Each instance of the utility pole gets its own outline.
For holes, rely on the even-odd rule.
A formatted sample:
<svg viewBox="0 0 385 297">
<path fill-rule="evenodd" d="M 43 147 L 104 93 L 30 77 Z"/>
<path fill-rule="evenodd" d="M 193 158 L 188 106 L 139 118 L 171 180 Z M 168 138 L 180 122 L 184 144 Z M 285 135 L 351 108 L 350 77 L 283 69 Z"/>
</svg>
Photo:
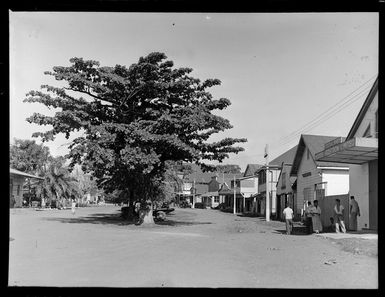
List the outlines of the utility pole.
<svg viewBox="0 0 385 297">
<path fill-rule="evenodd" d="M 236 179 L 234 174 L 234 197 L 233 210 L 233 214 L 236 214 Z"/>
<path fill-rule="evenodd" d="M 269 161 L 268 148 L 268 144 L 266 144 L 264 158 L 265 156 L 266 163 L 266 167 L 265 171 L 266 177 L 266 215 L 266 221 L 270 221 L 270 202 L 269 183 L 270 185 L 269 176 Z"/>
</svg>

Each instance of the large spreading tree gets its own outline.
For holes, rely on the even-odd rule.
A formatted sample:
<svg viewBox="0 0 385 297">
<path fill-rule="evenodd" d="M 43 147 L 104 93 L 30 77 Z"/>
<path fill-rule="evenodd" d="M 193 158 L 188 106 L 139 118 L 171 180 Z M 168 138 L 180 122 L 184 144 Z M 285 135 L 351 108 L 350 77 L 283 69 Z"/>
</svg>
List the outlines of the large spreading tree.
<svg viewBox="0 0 385 297">
<path fill-rule="evenodd" d="M 108 191 L 119 190 L 125 192 L 132 206 L 135 200 L 147 201 L 161 197 L 167 161 L 194 162 L 203 166 L 205 160 L 222 162 L 229 154 L 243 151 L 242 147 L 233 145 L 247 141 L 243 138 L 225 138 L 216 142 L 209 142 L 210 135 L 233 128 L 228 120 L 212 112 L 225 109 L 231 102 L 225 98 L 215 99 L 207 89 L 221 84 L 218 79 L 209 79 L 202 81 L 191 76 L 192 68 L 175 68 L 172 61 L 167 60 L 166 54 L 155 52 L 141 58 L 129 67 L 118 65 L 114 67 L 101 67 L 98 61 L 71 58 L 69 67 L 59 66 L 53 67 L 53 71 L 44 72 L 61 82 L 61 86 L 42 85 L 42 91 L 32 91 L 27 94 L 26 102 L 37 102 L 56 109 L 56 113 L 52 116 L 35 113 L 27 119 L 28 122 L 43 125 L 51 125 L 52 129 L 46 132 L 37 132 L 32 136 L 41 137 L 43 141 L 53 140 L 57 134 L 64 133 L 68 139 L 73 131 L 80 131 L 84 133 L 72 141 L 68 157 L 73 165 L 77 163 L 81 164 L 84 171 L 92 173 L 98 184 Z M 149 209 L 147 215 L 152 218 L 152 213 Z"/>
</svg>

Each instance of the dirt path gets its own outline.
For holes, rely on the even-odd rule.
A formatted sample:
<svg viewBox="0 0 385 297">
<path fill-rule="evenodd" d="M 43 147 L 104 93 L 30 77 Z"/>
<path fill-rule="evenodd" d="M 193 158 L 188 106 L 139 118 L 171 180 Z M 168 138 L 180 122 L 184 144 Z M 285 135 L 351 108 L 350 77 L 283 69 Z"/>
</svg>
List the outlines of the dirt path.
<svg viewBox="0 0 385 297">
<path fill-rule="evenodd" d="M 285 225 L 281 222 L 265 222 L 259 218 L 242 217 L 213 210 L 189 209 L 178 209 L 167 217 L 167 221 L 153 227 L 131 226 L 119 218 L 119 208 L 111 206 L 78 209 L 74 216 L 67 210 L 38 211 L 30 210 L 11 210 L 10 237 L 14 239 L 10 241 L 10 253 L 9 286 L 74 286 L 137 287 L 232 287 L 301 288 L 378 288 L 377 274 L 378 258 L 354 254 L 343 250 L 336 244 L 327 239 L 313 235 L 309 236 L 299 235 L 289 236 L 282 234 Z"/>
</svg>

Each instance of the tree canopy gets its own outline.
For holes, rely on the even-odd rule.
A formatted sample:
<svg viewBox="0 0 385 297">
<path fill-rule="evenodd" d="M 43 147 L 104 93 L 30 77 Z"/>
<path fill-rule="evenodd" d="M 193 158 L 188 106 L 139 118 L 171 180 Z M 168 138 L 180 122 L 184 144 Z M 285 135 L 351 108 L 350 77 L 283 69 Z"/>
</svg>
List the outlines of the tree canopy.
<svg viewBox="0 0 385 297">
<path fill-rule="evenodd" d="M 241 169 L 239 165 L 231 164 L 227 164 L 223 165 L 216 165 L 216 171 L 222 173 L 227 173 L 234 174 L 241 173 Z"/>
<path fill-rule="evenodd" d="M 28 122 L 43 125 L 51 125 L 52 129 L 46 132 L 36 132 L 32 136 L 41 137 L 43 141 L 53 140 L 57 134 L 64 133 L 67 138 L 75 131 L 82 131 L 83 135 L 74 139 L 69 147 L 70 151 L 67 157 L 71 160 L 71 167 L 78 162 L 85 172 L 90 172 L 96 177 L 97 183 L 109 191 L 117 190 L 128 191 L 132 197 L 148 198 L 158 195 L 163 182 L 167 161 L 195 162 L 205 167 L 204 160 L 221 162 L 232 153 L 237 153 L 245 149 L 233 145 L 247 141 L 243 138 L 225 138 L 216 142 L 208 142 L 211 135 L 232 128 L 228 120 L 212 113 L 216 110 L 223 110 L 231 104 L 227 98 L 214 99 L 207 89 L 222 83 L 217 79 L 209 79 L 202 81 L 189 75 L 192 68 L 174 68 L 173 62 L 167 59 L 166 54 L 155 52 L 141 58 L 129 67 L 118 65 L 111 67 L 101 67 L 98 61 L 71 58 L 69 67 L 57 66 L 44 74 L 53 76 L 56 80 L 66 83 L 61 87 L 42 85 L 42 91 L 30 91 L 24 101 L 32 103 L 37 102 L 56 109 L 56 113 L 52 116 L 35 113 L 27 119 Z"/>
<path fill-rule="evenodd" d="M 28 173 L 33 174 L 38 174 L 44 171 L 43 167 L 48 161 L 51 157 L 48 147 L 38 144 L 33 140 L 14 139 L 14 143 L 10 145 L 10 166 L 15 169 Z"/>
</svg>

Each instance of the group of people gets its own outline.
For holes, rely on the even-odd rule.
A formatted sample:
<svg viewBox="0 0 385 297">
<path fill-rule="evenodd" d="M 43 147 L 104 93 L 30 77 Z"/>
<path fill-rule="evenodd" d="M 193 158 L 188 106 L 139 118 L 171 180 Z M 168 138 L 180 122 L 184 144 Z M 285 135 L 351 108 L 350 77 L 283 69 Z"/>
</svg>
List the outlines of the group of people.
<svg viewBox="0 0 385 297">
<path fill-rule="evenodd" d="M 314 233 L 319 233 L 323 231 L 321 216 L 322 211 L 318 204 L 318 200 L 314 200 L 312 204 L 309 200 L 307 206 L 305 210 L 305 223 L 308 234 Z M 333 210 L 334 212 L 334 217 L 331 217 L 330 220 L 331 225 L 327 227 L 328 231 L 333 232 L 339 233 L 341 232 L 346 233 L 346 227 L 344 221 L 344 208 L 341 204 L 340 199 L 335 199 L 336 203 Z M 360 216 L 360 210 L 358 204 L 355 200 L 354 196 L 351 196 L 350 211 L 350 226 L 349 226 L 351 230 L 357 230 L 357 216 Z M 289 236 L 292 232 L 293 228 L 293 211 L 287 203 L 283 212 L 286 223 L 286 232 Z"/>
</svg>

